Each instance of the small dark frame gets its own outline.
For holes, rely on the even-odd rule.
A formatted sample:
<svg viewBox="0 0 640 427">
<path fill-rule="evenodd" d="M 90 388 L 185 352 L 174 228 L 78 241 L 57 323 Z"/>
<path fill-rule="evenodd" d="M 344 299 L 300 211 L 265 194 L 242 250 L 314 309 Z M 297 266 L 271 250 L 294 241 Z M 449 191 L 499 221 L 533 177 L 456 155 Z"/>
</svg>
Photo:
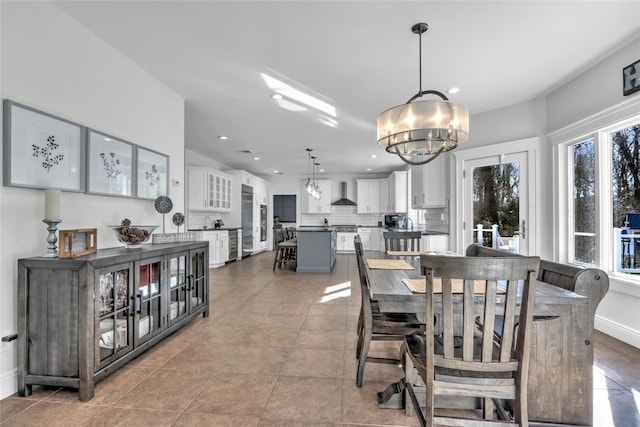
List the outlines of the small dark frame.
<svg viewBox="0 0 640 427">
<path fill-rule="evenodd" d="M 639 60 L 623 68 L 623 96 L 627 96 L 640 90 L 640 60 Z"/>
</svg>

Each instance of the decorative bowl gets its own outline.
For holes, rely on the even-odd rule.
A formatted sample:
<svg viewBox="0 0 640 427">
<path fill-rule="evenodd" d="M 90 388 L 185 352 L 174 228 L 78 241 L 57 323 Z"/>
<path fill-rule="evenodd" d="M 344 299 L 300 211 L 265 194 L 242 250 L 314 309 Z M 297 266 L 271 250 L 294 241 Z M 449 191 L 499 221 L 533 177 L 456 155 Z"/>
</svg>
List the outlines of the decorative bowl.
<svg viewBox="0 0 640 427">
<path fill-rule="evenodd" d="M 127 248 L 138 248 L 150 238 L 152 233 L 158 226 L 130 225 L 126 226 L 122 225 L 108 227 L 113 230 L 117 240 Z"/>
</svg>

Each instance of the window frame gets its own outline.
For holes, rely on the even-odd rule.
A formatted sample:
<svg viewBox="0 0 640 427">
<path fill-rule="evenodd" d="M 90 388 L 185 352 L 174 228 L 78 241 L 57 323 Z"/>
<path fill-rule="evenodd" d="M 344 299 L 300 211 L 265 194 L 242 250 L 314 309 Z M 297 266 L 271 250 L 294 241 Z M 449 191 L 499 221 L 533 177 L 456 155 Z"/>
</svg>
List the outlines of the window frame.
<svg viewBox="0 0 640 427">
<path fill-rule="evenodd" d="M 611 180 L 612 156 L 611 133 L 640 123 L 640 97 L 637 97 L 547 135 L 553 144 L 554 186 L 555 190 L 554 207 L 554 236 L 565 236 L 554 241 L 554 259 L 569 264 L 586 266 L 587 264 L 575 261 L 574 242 L 575 233 L 573 197 L 573 146 L 593 138 L 595 146 L 595 168 L 596 178 L 595 190 L 596 218 L 595 231 L 596 235 L 595 266 L 610 274 L 640 285 L 640 277 L 614 271 L 615 265 L 614 242 Z"/>
</svg>

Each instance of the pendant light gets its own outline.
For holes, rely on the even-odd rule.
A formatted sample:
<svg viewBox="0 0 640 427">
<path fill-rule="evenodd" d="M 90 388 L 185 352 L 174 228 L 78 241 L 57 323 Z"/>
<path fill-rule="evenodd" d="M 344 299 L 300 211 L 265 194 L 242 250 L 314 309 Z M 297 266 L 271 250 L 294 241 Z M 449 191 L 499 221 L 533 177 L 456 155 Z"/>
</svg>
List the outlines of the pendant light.
<svg viewBox="0 0 640 427">
<path fill-rule="evenodd" d="M 389 109 L 380 114 L 377 119 L 377 142 L 379 146 L 385 148 L 387 152 L 398 155 L 406 163 L 412 165 L 420 165 L 428 163 L 442 153 L 453 149 L 468 139 L 469 133 L 469 117 L 468 108 L 464 105 L 451 102 L 443 93 L 435 90 L 422 90 L 422 49 L 421 44 L 422 34 L 428 30 L 428 23 L 416 23 L 411 29 L 413 33 L 419 35 L 419 91 L 404 104 Z M 425 95 L 437 95 L 442 100 L 416 100 Z"/>
</svg>

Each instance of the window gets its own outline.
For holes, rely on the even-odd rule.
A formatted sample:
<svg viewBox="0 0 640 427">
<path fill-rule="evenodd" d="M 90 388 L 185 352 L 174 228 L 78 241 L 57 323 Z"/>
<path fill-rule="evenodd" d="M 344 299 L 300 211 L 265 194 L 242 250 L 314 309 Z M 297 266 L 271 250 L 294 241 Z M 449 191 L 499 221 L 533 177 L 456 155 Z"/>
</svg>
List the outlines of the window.
<svg viewBox="0 0 640 427">
<path fill-rule="evenodd" d="M 274 221 L 277 217 L 280 223 L 289 222 L 296 222 L 296 195 L 274 195 L 273 198 L 274 202 L 274 206 L 273 211 Z"/>
<path fill-rule="evenodd" d="M 626 274 L 640 275 L 640 229 L 636 229 L 637 225 L 628 226 L 627 218 L 637 218 L 633 214 L 640 213 L 640 115 L 636 117 L 599 129 L 588 136 L 561 145 L 561 149 L 566 148 L 565 158 L 568 172 L 568 188 L 573 194 L 566 194 L 568 201 L 566 222 L 568 234 L 567 256 L 569 263 L 595 265 L 606 270 Z"/>
</svg>

